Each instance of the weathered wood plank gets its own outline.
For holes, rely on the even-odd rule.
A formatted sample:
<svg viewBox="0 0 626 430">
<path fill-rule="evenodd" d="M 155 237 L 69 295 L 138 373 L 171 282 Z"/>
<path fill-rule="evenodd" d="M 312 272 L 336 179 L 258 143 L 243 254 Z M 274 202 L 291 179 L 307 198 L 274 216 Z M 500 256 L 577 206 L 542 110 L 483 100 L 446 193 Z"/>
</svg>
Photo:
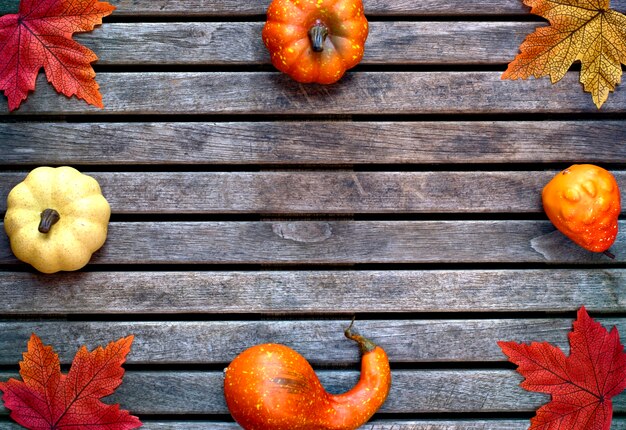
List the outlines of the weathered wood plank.
<svg viewBox="0 0 626 430">
<path fill-rule="evenodd" d="M 511 0 L 369 0 L 364 3 L 366 14 L 377 15 L 424 15 L 428 16 L 439 15 L 493 15 L 528 14 L 529 8 L 524 6 L 521 1 Z M 264 15 L 271 0 L 239 2 L 235 0 L 112 0 L 108 1 L 117 7 L 114 16 L 140 15 L 178 15 L 185 16 L 194 15 L 211 16 Z M 613 0 L 611 4 L 612 8 L 621 11 L 626 10 L 626 0 Z"/>
<path fill-rule="evenodd" d="M 98 180 L 105 196 L 116 214 L 183 213 L 260 213 L 264 214 L 355 213 L 542 213 L 541 190 L 558 171 L 501 172 L 268 172 L 252 173 L 210 172 L 161 173 L 153 172 L 85 172 Z M 27 172 L 0 173 L 0 213 L 6 210 L 6 198 L 11 189 L 25 178 Z M 626 171 L 613 171 L 621 189 L 626 189 Z"/>
<path fill-rule="evenodd" d="M 448 420 L 393 420 L 375 419 L 359 428 L 362 430 L 527 430 L 529 426 L 529 420 L 460 420 L 456 421 Z M 213 429 L 224 430 L 230 430 L 241 429 L 238 425 L 233 423 L 197 422 L 161 422 L 145 421 L 143 428 L 147 430 L 174 430 L 183 428 L 187 430 L 209 430 Z M 612 430 L 626 430 L 626 420 L 619 418 L 614 418 L 611 427 Z M 10 427 L 9 430 L 17 430 L 19 427 Z"/>
<path fill-rule="evenodd" d="M 380 413 L 477 412 L 496 412 L 533 411 L 550 398 L 546 395 L 528 392 L 518 386 L 522 379 L 515 371 L 453 371 L 436 370 L 432 371 L 393 371 L 392 389 L 385 405 L 381 408 Z M 226 413 L 222 390 L 222 374 L 210 372 L 183 372 L 179 373 L 159 372 L 137 372 L 126 377 L 125 384 L 111 397 L 112 401 L 126 401 L 130 408 L 138 413 L 145 413 L 151 411 L 167 413 Z M 321 381 L 329 392 L 337 393 L 344 392 L 356 384 L 359 372 L 339 371 L 319 372 Z M 626 411 L 626 395 L 622 394 L 613 399 L 614 411 L 619 412 Z M 165 401 L 158 400 L 166 389 Z"/>
<path fill-rule="evenodd" d="M 400 370 L 392 372 L 392 388 L 386 403 L 380 408 L 380 413 L 508 412 L 532 412 L 550 399 L 548 395 L 525 391 L 519 385 L 523 378 L 513 370 L 426 370 L 418 371 Z M 121 405 L 136 414 L 224 414 L 228 412 L 223 396 L 223 377 L 221 372 L 126 372 L 122 385 L 107 400 Z M 358 380 L 359 373 L 355 371 L 318 371 L 319 379 L 329 392 L 338 393 L 348 391 Z M 626 395 L 622 394 L 613 398 L 614 412 L 626 412 Z M 4 380 L 13 375 L 1 371 L 0 380 Z M 0 414 L 7 414 L 2 405 Z"/>
<path fill-rule="evenodd" d="M 569 240 L 548 221 L 267 221 L 259 222 L 110 222 L 107 242 L 92 258 L 92 264 L 343 264 L 370 263 L 550 263 L 613 264 L 626 261 L 626 224 L 621 222 L 618 237 L 611 250 L 618 257 L 612 260 L 601 253 L 586 251 Z M 18 261 L 11 253 L 7 235 L 0 235 L 0 264 L 14 264 Z"/>
<path fill-rule="evenodd" d="M 278 72 L 194 72 L 184 73 L 147 72 L 143 73 L 99 73 L 97 78 L 103 95 L 104 110 L 57 94 L 41 73 L 37 81 L 38 88 L 13 115 L 46 114 L 288 114 L 401 114 L 520 113 L 556 113 L 599 112 L 589 94 L 582 90 L 578 72 L 569 72 L 558 84 L 552 85 L 549 79 L 537 79 L 514 81 L 502 80 L 499 72 L 348 72 L 340 82 L 332 85 L 303 85 Z M 619 86 L 602 108 L 602 112 L 624 112 L 626 104 L 626 92 Z M 6 98 L 0 105 L 0 112 L 8 113 Z"/>
<path fill-rule="evenodd" d="M 80 347 L 85 344 L 90 350 L 133 333 L 135 338 L 128 362 L 133 364 L 154 363 L 164 364 L 211 363 L 228 363 L 243 350 L 253 345 L 263 343 L 281 343 L 295 349 L 315 365 L 356 365 L 359 360 L 358 348 L 343 336 L 343 331 L 349 323 L 348 319 L 316 321 L 190 321 L 124 322 L 12 321 L 0 322 L 0 364 L 12 365 L 20 361 L 31 333 L 35 333 L 47 344 L 53 345 L 63 364 L 69 364 Z M 358 320 L 354 329 L 383 347 L 393 363 L 437 362 L 503 362 L 507 359 L 495 342 L 502 340 L 513 340 L 519 342 L 547 341 L 559 347 L 567 353 L 569 346 L 567 335 L 572 330 L 572 319 L 504 319 L 500 320 Z M 626 319 L 596 319 L 608 329 L 615 325 L 621 333 L 626 332 Z"/>
<path fill-rule="evenodd" d="M 383 413 L 486 412 L 525 412 L 534 410 L 550 398 L 546 395 L 528 392 L 517 386 L 523 378 L 513 370 L 468 370 L 464 371 L 446 370 L 413 371 L 401 370 L 392 372 L 392 389 L 386 402 L 379 410 Z M 116 403 L 136 414 L 221 414 L 228 413 L 223 396 L 223 372 L 188 372 L 150 371 L 142 372 L 130 371 L 125 374 L 123 383 L 107 401 Z M 318 371 L 320 380 L 328 391 L 335 393 L 345 392 L 358 382 L 358 371 Z M 626 411 L 626 396 L 621 395 L 614 398 L 614 411 Z M 0 381 L 15 375 L 0 372 Z M 6 409 L 2 405 L 0 414 L 6 414 Z"/>
<path fill-rule="evenodd" d="M 113 23 L 105 25 L 92 32 L 77 35 L 76 39 L 98 53 L 98 64 L 107 65 L 131 64 L 136 65 L 191 64 L 218 65 L 271 64 L 269 54 L 261 38 L 262 22 L 211 22 L 169 23 Z M 447 22 L 444 27 L 438 22 L 372 22 L 361 64 L 498 64 L 512 62 L 525 36 L 542 24 L 523 22 Z"/>
<path fill-rule="evenodd" d="M 512 312 L 520 311 L 573 312 L 583 304 L 592 312 L 626 312 L 626 269 L 531 270 L 369 271 L 285 271 L 229 272 L 80 272 L 46 275 L 31 273 L 0 272 L 0 314 L 8 315 L 59 314 L 174 314 L 178 313 L 285 314 L 345 314 L 347 318 L 355 313 L 378 312 L 396 313 L 411 312 Z"/>
<path fill-rule="evenodd" d="M 621 222 L 617 240 L 610 250 L 618 257 L 612 260 L 603 254 L 586 251 L 569 240 L 548 221 L 276 221 L 244 222 L 110 222 L 107 242 L 92 257 L 91 264 L 347 264 L 370 263 L 543 263 L 614 264 L 626 261 L 626 224 Z M 11 252 L 7 235 L 0 235 L 0 264 L 14 264 L 18 262 Z"/>
<path fill-rule="evenodd" d="M 626 158 L 626 145 L 615 144 L 626 141 L 626 121 L 481 121 L 459 122 L 303 122 L 289 121 L 281 122 L 81 123 L 0 123 L 0 139 L 2 143 L 2 163 L 12 165 L 97 165 L 106 160 L 107 165 L 128 164 L 131 159 L 134 164 L 338 164 L 404 163 L 423 164 L 456 163 L 466 164 L 483 163 L 540 163 L 559 162 L 622 163 Z"/>
</svg>

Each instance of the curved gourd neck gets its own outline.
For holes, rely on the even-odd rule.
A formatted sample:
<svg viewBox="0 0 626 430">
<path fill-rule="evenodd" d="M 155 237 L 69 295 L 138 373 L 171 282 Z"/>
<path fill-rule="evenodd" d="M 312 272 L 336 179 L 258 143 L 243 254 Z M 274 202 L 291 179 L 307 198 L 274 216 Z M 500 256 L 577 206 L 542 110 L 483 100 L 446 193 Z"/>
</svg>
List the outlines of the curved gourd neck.
<svg viewBox="0 0 626 430">
<path fill-rule="evenodd" d="M 348 430 L 357 428 L 366 423 L 385 401 L 389 392 L 391 384 L 391 375 L 388 357 L 384 350 L 371 341 L 351 331 L 352 323 L 349 328 L 345 330 L 345 335 L 359 344 L 362 353 L 360 378 L 357 384 L 349 391 L 339 395 L 329 395 L 332 408 L 328 413 L 328 430 Z"/>
</svg>

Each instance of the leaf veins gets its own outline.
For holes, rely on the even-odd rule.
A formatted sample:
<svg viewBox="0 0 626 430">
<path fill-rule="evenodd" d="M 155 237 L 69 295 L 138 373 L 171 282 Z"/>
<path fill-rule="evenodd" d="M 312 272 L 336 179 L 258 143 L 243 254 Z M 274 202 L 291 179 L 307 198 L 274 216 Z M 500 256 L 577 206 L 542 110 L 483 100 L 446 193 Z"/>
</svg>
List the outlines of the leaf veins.
<svg viewBox="0 0 626 430">
<path fill-rule="evenodd" d="M 558 82 L 574 62 L 580 61 L 582 65 L 580 79 L 585 91 L 590 92 L 594 102 L 598 108 L 607 100 L 609 92 L 614 91 L 616 85 L 620 82 L 622 73 L 621 64 L 626 64 L 626 16 L 609 8 L 610 0 L 524 0 L 525 4 L 532 7 L 531 12 L 547 19 L 551 25 L 547 27 L 541 27 L 527 37 L 520 47 L 521 52 L 508 66 L 501 79 L 525 79 L 532 75 L 537 78 L 549 75 L 553 84 Z"/>
<path fill-rule="evenodd" d="M 102 23 L 102 17 L 109 15 L 115 8 L 109 4 L 95 0 L 21 0 L 18 14 L 11 14 L 0 17 L 0 88 L 8 98 L 9 110 L 17 109 L 35 87 L 35 83 L 39 70 L 43 67 L 47 77 L 57 91 L 69 97 L 74 95 L 97 107 L 103 107 L 102 99 L 91 63 L 97 59 L 95 53 L 71 39 L 73 33 L 91 31 L 97 25 Z"/>
</svg>

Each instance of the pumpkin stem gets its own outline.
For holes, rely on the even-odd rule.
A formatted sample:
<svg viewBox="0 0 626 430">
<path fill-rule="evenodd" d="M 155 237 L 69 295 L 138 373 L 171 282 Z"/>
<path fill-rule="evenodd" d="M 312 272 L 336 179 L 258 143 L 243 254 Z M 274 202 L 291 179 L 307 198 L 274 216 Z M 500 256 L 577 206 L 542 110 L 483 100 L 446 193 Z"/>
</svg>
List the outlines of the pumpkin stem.
<svg viewBox="0 0 626 430">
<path fill-rule="evenodd" d="M 314 52 L 322 52 L 324 42 L 328 34 L 328 28 L 318 20 L 310 29 L 308 32 L 308 35 Z"/>
<path fill-rule="evenodd" d="M 48 233 L 53 225 L 60 220 L 60 214 L 56 210 L 48 208 L 44 210 L 41 214 L 41 219 L 38 227 L 38 231 L 42 233 Z"/>
<path fill-rule="evenodd" d="M 356 333 L 353 333 L 351 330 L 355 320 L 354 316 L 350 325 L 344 332 L 346 337 L 357 342 L 360 348 L 361 354 L 364 354 L 372 351 L 378 346 L 374 342 Z"/>
</svg>

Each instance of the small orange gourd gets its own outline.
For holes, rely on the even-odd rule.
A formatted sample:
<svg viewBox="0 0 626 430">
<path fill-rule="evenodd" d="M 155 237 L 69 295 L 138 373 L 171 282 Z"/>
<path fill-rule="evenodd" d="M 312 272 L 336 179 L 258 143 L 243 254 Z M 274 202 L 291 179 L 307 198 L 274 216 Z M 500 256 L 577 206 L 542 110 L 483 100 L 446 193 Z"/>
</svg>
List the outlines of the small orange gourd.
<svg viewBox="0 0 626 430">
<path fill-rule="evenodd" d="M 620 194 L 617 182 L 611 173 L 601 167 L 589 164 L 572 165 L 558 174 L 543 188 L 542 195 L 544 210 L 551 221 L 563 234 L 582 247 L 593 252 L 606 252 L 614 242 L 618 231 L 618 217 L 621 209 Z"/>
<path fill-rule="evenodd" d="M 358 64 L 363 56 L 365 43 L 368 33 L 368 23 L 365 17 L 361 0 L 273 0 L 267 11 L 267 20 L 262 32 L 262 38 L 270 53 L 271 61 L 276 68 L 302 83 L 316 82 L 322 84 L 330 84 L 339 80 L 347 70 Z"/>
<path fill-rule="evenodd" d="M 326 392 L 311 366 L 304 357 L 289 347 L 278 344 L 260 344 L 247 349 L 235 358 L 225 370 L 224 391 L 226 402 L 233 418 L 246 430 L 354 430 L 367 422 L 386 400 L 391 384 L 391 376 L 388 358 L 384 350 L 369 340 L 351 331 L 351 325 L 345 332 L 346 336 L 360 344 L 362 355 L 360 380 L 351 390 L 343 394 L 333 395 Z"/>
</svg>

